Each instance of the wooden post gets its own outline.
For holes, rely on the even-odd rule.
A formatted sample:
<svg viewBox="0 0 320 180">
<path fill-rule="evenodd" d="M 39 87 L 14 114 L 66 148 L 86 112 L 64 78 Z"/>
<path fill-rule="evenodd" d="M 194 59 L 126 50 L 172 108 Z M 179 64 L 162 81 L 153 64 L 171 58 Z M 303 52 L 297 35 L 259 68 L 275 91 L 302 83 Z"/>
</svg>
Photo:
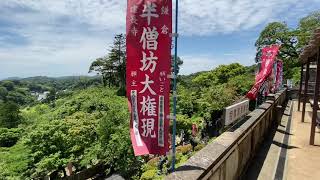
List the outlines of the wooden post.
<svg viewBox="0 0 320 180">
<path fill-rule="evenodd" d="M 302 115 L 301 122 L 304 122 L 305 118 L 306 105 L 308 97 L 308 84 L 309 78 L 310 62 L 310 58 L 308 58 L 308 61 L 306 65 L 307 66 L 306 68 L 305 83 L 304 91 L 303 100 L 303 104 Z"/>
<path fill-rule="evenodd" d="M 316 124 L 318 107 L 319 95 L 320 77 L 320 57 L 319 52 L 320 54 L 320 48 L 317 54 L 316 60 L 317 64 L 316 77 L 316 81 L 314 95 L 313 111 L 312 115 L 311 130 L 310 136 L 310 140 L 309 144 L 312 145 L 314 145 L 315 133 Z"/>
<path fill-rule="evenodd" d="M 303 77 L 303 72 L 304 66 L 302 63 L 301 68 L 300 73 L 301 71 L 300 82 L 299 90 L 298 99 L 298 111 L 300 111 L 301 101 L 302 91 Z"/>
</svg>

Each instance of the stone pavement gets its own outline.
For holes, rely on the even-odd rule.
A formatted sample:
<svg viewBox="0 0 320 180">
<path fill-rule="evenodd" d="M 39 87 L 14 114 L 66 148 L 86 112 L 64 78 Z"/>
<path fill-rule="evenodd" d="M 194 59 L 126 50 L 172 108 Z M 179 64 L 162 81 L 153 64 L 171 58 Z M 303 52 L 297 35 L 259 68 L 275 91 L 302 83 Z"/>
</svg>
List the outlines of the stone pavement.
<svg viewBox="0 0 320 180">
<path fill-rule="evenodd" d="M 309 140 L 311 124 L 311 108 L 308 103 L 307 108 L 305 123 L 301 123 L 301 112 L 297 112 L 297 101 L 290 101 L 281 119 L 281 124 L 270 133 L 261 146 L 261 147 L 251 163 L 242 179 L 248 180 L 258 179 L 262 180 L 279 179 L 297 180 L 320 179 L 320 129 L 316 130 L 315 146 L 309 146 Z"/>
<path fill-rule="evenodd" d="M 309 145 L 310 132 L 311 126 L 311 122 L 312 110 L 309 103 L 307 104 L 306 115 L 304 124 L 301 121 L 301 112 L 298 112 L 297 109 L 298 102 L 296 100 L 294 103 L 294 107 L 291 132 L 292 134 L 290 137 L 290 145 L 298 147 L 289 150 L 288 153 L 287 179 L 298 180 L 309 179 L 313 180 L 314 179 L 320 179 L 320 130 L 316 128 L 315 146 Z"/>
</svg>

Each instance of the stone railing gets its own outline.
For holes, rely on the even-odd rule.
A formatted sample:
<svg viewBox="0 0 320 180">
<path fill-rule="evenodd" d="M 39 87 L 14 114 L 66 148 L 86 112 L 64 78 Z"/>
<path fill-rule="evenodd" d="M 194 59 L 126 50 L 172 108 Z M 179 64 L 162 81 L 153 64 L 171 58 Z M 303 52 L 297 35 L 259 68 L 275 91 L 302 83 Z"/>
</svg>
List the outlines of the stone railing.
<svg viewBox="0 0 320 180">
<path fill-rule="evenodd" d="M 167 180 L 178 179 L 184 180 L 191 179 L 229 180 L 239 179 L 247 168 L 250 161 L 253 158 L 256 151 L 266 135 L 269 131 L 277 122 L 281 116 L 281 107 L 285 104 L 287 97 L 287 90 L 283 90 L 278 93 L 269 96 L 267 101 L 247 116 L 248 120 L 232 132 L 226 132 L 219 136 L 218 138 L 198 152 L 188 160 L 186 164 L 176 169 L 176 171 L 166 177 Z"/>
</svg>

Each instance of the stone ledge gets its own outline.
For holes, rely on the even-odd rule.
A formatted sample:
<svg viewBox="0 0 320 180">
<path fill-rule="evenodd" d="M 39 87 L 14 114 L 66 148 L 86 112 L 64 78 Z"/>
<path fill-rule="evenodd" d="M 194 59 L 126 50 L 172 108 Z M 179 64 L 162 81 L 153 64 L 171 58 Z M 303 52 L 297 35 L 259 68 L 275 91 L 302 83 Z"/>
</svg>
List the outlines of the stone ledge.
<svg viewBox="0 0 320 180">
<path fill-rule="evenodd" d="M 238 172 L 245 167 L 242 167 L 247 162 L 241 162 L 241 167 L 237 166 L 236 169 L 227 169 L 226 163 L 228 159 L 230 161 L 231 155 L 235 156 L 234 153 L 238 153 L 236 157 L 240 154 L 245 154 L 245 150 L 250 151 L 250 156 L 254 155 L 251 148 L 251 143 L 248 144 L 249 147 L 242 146 L 241 150 L 244 152 L 241 152 L 238 146 L 245 139 L 249 140 L 246 137 L 249 137 L 250 142 L 257 138 L 261 140 L 262 136 L 254 137 L 252 133 L 255 132 L 261 134 L 263 134 L 256 127 L 254 132 L 252 128 L 266 118 L 271 118 L 266 114 L 274 112 L 269 108 L 276 107 L 279 103 L 283 103 L 284 99 L 283 97 L 286 95 L 286 90 L 284 90 L 274 95 L 274 100 L 269 100 L 262 104 L 259 108 L 248 114 L 249 119 L 243 124 L 233 132 L 226 132 L 219 136 L 218 138 L 198 152 L 188 160 L 186 164 L 176 169 L 176 171 L 165 178 L 169 180 L 174 179 L 182 180 L 189 179 L 207 179 L 216 177 L 220 177 L 217 179 L 224 179 L 227 177 L 221 176 L 217 176 L 217 172 L 233 172 L 242 173 Z M 269 119 L 267 120 L 270 122 L 273 120 Z M 267 129 L 262 130 L 264 133 Z M 267 128 L 265 125 L 261 127 Z M 248 136 L 245 135 L 248 133 Z M 244 138 L 241 137 L 247 136 Z"/>
</svg>

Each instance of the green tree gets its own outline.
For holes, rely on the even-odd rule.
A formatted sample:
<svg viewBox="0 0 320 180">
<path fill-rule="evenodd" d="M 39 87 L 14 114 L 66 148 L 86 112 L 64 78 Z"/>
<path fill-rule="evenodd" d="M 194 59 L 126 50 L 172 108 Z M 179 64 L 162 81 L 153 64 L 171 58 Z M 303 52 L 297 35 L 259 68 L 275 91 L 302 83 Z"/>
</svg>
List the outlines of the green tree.
<svg viewBox="0 0 320 180">
<path fill-rule="evenodd" d="M 0 127 L 11 128 L 17 127 L 20 122 L 21 122 L 21 118 L 20 114 L 19 107 L 16 103 L 10 101 L 5 103 L 0 104 Z"/>
<path fill-rule="evenodd" d="M 186 115 L 190 117 L 195 113 L 197 109 L 195 103 L 196 97 L 194 93 L 196 92 L 193 92 L 189 89 L 186 88 L 180 84 L 178 84 L 178 88 L 177 91 L 179 92 L 178 95 L 177 109 L 179 113 Z"/>
<path fill-rule="evenodd" d="M 67 163 L 72 162 L 77 171 L 99 164 L 105 164 L 108 172 L 113 172 L 117 171 L 126 177 L 130 177 L 135 174 L 139 174 L 142 161 L 135 157 L 131 145 L 129 130 L 129 112 L 127 108 L 127 100 L 123 97 L 117 96 L 115 90 L 100 88 L 88 88 L 88 89 L 76 91 L 70 96 L 56 100 L 56 106 L 52 107 L 42 104 L 31 108 L 23 113 L 29 123 L 33 123 L 25 139 L 25 144 L 30 150 L 30 155 L 33 160 L 29 165 L 30 171 L 25 175 L 34 178 L 40 178 L 47 174 L 58 170 L 61 173 L 65 173 L 64 169 Z"/>
<path fill-rule="evenodd" d="M 125 39 L 125 35 L 121 34 L 115 36 L 113 46 L 111 46 L 111 49 L 107 56 L 100 58 L 99 58 L 92 62 L 92 63 L 89 69 L 89 73 L 92 72 L 97 72 L 97 74 L 102 76 L 102 80 L 105 87 L 106 85 L 120 87 L 118 88 L 123 89 L 125 88 L 126 62 L 126 52 Z"/>
<path fill-rule="evenodd" d="M 218 83 L 218 79 L 216 75 L 212 72 L 214 71 L 210 71 L 208 72 L 204 72 L 199 74 L 195 77 L 192 79 L 192 83 L 198 86 L 198 88 L 204 87 L 208 87 L 210 86 Z"/>
<path fill-rule="evenodd" d="M 178 55 L 177 60 L 177 74 L 179 74 L 181 66 L 183 65 L 183 61 Z M 171 56 L 171 65 L 172 69 L 171 70 L 173 74 L 174 71 L 174 56 Z"/>
<path fill-rule="evenodd" d="M 11 81 L 2 81 L 2 83 L 1 83 L 3 87 L 4 87 L 9 91 L 13 91 L 14 89 L 14 83 Z"/>
<path fill-rule="evenodd" d="M 104 157 L 102 159 L 105 164 L 110 166 L 109 171 L 114 172 L 119 172 L 126 177 L 130 177 L 130 175 L 137 173 L 142 165 L 142 161 L 134 156 L 132 145 L 130 140 L 129 131 L 129 114 L 127 110 L 122 107 L 118 107 L 110 111 L 108 115 L 103 117 L 99 125 L 98 131 L 99 137 L 103 151 L 99 153 Z"/>
<path fill-rule="evenodd" d="M 30 148 L 34 166 L 32 169 L 32 177 L 42 177 L 56 170 L 60 170 L 65 174 L 64 168 L 67 163 L 71 162 L 75 165 L 77 169 L 81 169 L 81 165 L 78 163 L 82 160 L 84 152 L 86 149 L 91 147 L 92 143 L 96 141 L 97 137 L 96 132 L 96 122 L 93 117 L 87 114 L 82 112 L 78 112 L 68 117 L 64 120 L 55 120 L 48 123 L 37 126 L 28 136 L 25 141 L 26 145 Z"/>
<path fill-rule="evenodd" d="M 107 86 L 111 87 L 112 85 L 116 85 L 116 79 L 114 67 L 113 63 L 110 61 L 108 56 L 104 56 L 106 57 L 98 58 L 93 62 L 92 63 L 89 69 L 89 73 L 93 72 L 94 71 L 99 75 L 102 77 L 102 82 L 104 86 Z"/>
<path fill-rule="evenodd" d="M 228 83 L 228 86 L 232 88 L 234 88 L 237 93 L 238 96 L 242 96 L 246 95 L 246 93 L 250 90 L 254 83 L 254 75 L 252 74 L 246 74 L 242 75 L 236 76 L 232 78 L 231 77 Z"/>
<path fill-rule="evenodd" d="M 297 51 L 296 46 L 298 42 L 296 38 L 295 39 L 297 32 L 293 30 L 290 30 L 287 26 L 287 24 L 279 22 L 272 22 L 274 23 L 269 23 L 260 34 L 260 35 L 255 44 L 257 51 L 256 61 L 260 61 L 260 56 L 262 48 L 267 45 L 277 44 L 281 44 L 281 51 L 279 52 L 279 56 L 281 59 L 296 58 L 300 55 Z"/>
<path fill-rule="evenodd" d="M 28 84 L 28 87 L 30 91 L 39 92 L 43 92 L 42 87 L 40 84 L 35 84 L 31 83 L 33 84 Z"/>
<path fill-rule="evenodd" d="M 203 90 L 201 94 L 201 98 L 197 100 L 202 110 L 202 112 L 207 112 L 211 114 L 215 111 L 219 111 L 223 110 L 223 108 L 231 104 L 235 99 L 235 90 L 231 88 L 226 88 L 228 87 L 224 84 L 222 85 L 216 85 L 215 87 L 204 89 Z"/>
<path fill-rule="evenodd" d="M 19 139 L 21 134 L 21 129 L 17 128 L 10 128 L 12 129 L 4 128 L 0 128 L 0 147 L 10 147 L 16 144 L 16 143 Z"/>
<path fill-rule="evenodd" d="M 296 47 L 298 42 L 296 36 L 298 31 L 294 30 L 290 30 L 287 26 L 287 24 L 279 22 L 272 22 L 274 23 L 269 23 L 260 34 L 260 35 L 255 44 L 255 45 L 257 49 L 256 62 L 260 61 L 262 48 L 267 45 L 277 44 L 281 44 L 281 48 L 279 52 L 278 57 L 283 60 L 284 64 L 284 74 L 285 78 L 291 78 L 293 71 L 292 73 L 292 68 L 297 66 L 298 62 L 299 52 Z"/>
<path fill-rule="evenodd" d="M 33 100 L 30 95 L 27 95 L 26 92 L 24 92 L 22 93 L 16 90 L 14 91 L 9 91 L 6 98 L 7 101 L 10 101 L 22 106 L 23 105 L 27 104 L 32 102 Z"/>
<path fill-rule="evenodd" d="M 245 67 L 241 65 L 238 63 L 231 63 L 233 64 L 225 65 L 221 65 L 219 66 L 213 71 L 215 75 L 218 79 L 218 83 L 221 84 L 226 83 L 228 82 L 230 78 L 240 75 L 244 74 L 246 71 Z"/>
<path fill-rule="evenodd" d="M 15 145 L 9 148 L 0 148 L 0 179 L 15 179 L 19 180 L 22 179 L 30 179 L 30 176 L 25 176 L 25 173 L 28 172 L 30 167 L 27 165 L 31 162 L 31 158 L 29 154 L 29 149 L 20 141 Z M 15 136 L 14 134 L 13 137 Z"/>
<path fill-rule="evenodd" d="M 55 101 L 57 96 L 57 92 L 55 88 L 51 88 L 53 89 L 50 89 L 49 94 L 48 92 L 47 97 L 42 101 L 45 103 L 50 103 Z"/>
<path fill-rule="evenodd" d="M 298 33 L 297 37 L 299 42 L 297 48 L 303 48 L 303 46 L 307 45 L 313 32 L 316 28 L 320 27 L 320 11 L 316 11 L 305 17 L 300 20 L 299 24 L 297 29 Z"/>
<path fill-rule="evenodd" d="M 295 73 L 295 67 L 299 67 L 298 58 L 301 52 L 303 47 L 308 43 L 311 36 L 313 32 L 316 28 L 320 27 L 320 11 L 317 11 L 301 19 L 299 23 L 298 28 L 294 29 L 289 29 L 286 23 L 277 22 L 273 22 L 267 25 L 261 33 L 255 44 L 257 49 L 256 62 L 260 61 L 261 52 L 262 48 L 266 45 L 277 44 L 281 44 L 281 49 L 280 49 L 278 57 L 283 60 L 284 64 L 284 78 L 291 79 Z"/>
<path fill-rule="evenodd" d="M 111 49 L 109 54 L 109 58 L 111 62 L 115 65 L 115 69 L 117 73 L 116 72 L 117 78 L 117 83 L 120 85 L 117 85 L 121 88 L 125 88 L 126 76 L 126 40 L 125 35 L 121 34 L 115 36 L 113 46 L 111 46 Z"/>
<path fill-rule="evenodd" d="M 200 73 L 200 74 L 195 77 L 192 81 L 199 86 L 208 87 L 217 84 L 223 84 L 228 82 L 230 78 L 241 75 L 246 73 L 246 68 L 238 63 L 231 63 L 233 64 L 225 65 L 221 65 L 214 69 L 214 70 L 207 72 Z"/>
<path fill-rule="evenodd" d="M 0 99 L 4 101 L 6 100 L 6 97 L 8 93 L 8 90 L 4 87 L 0 86 Z"/>
</svg>

